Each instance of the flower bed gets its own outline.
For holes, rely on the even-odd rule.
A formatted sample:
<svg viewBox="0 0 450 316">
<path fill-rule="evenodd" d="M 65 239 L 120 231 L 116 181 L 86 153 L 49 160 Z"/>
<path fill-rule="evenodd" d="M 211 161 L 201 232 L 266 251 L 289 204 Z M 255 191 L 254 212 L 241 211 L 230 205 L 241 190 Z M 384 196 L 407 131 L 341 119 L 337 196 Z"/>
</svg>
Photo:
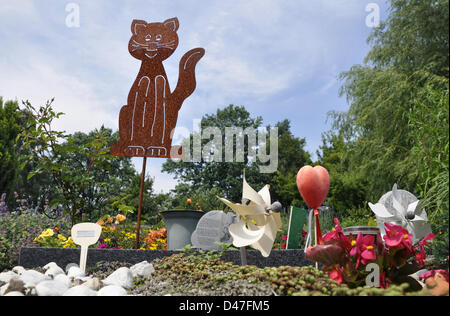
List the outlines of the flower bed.
<svg viewBox="0 0 450 316">
<path fill-rule="evenodd" d="M 97 224 L 102 225 L 102 234 L 100 240 L 91 248 L 108 249 L 134 249 L 136 245 L 136 240 L 135 225 L 125 225 L 126 218 L 123 214 L 118 214 L 114 217 L 107 215 L 98 220 Z M 78 246 L 74 244 L 72 238 L 61 233 L 59 227 L 54 227 L 53 229 L 49 228 L 44 230 L 41 234 L 33 240 L 44 247 L 69 248 L 77 248 Z M 167 230 L 164 228 L 153 229 L 155 228 L 145 228 L 141 230 L 143 238 L 140 240 L 139 249 L 144 250 L 148 250 L 167 249 Z"/>
<path fill-rule="evenodd" d="M 434 234 L 429 234 L 414 247 L 411 234 L 401 226 L 388 223 L 385 223 L 386 234 L 381 239 L 381 233 L 377 236 L 361 234 L 346 236 L 337 219 L 335 219 L 336 225 L 332 232 L 323 235 L 324 244 L 311 247 L 307 249 L 306 258 L 316 261 L 323 265 L 323 270 L 327 272 L 331 278 L 340 283 L 345 283 L 352 288 L 366 284 L 366 279 L 372 270 L 368 265 L 373 264 L 378 268 L 379 280 L 373 280 L 385 289 L 392 284 L 409 283 L 411 289 L 419 289 L 423 287 L 410 275 L 424 268 L 424 261 L 426 257 L 425 248 L 430 240 L 434 238 Z"/>
</svg>

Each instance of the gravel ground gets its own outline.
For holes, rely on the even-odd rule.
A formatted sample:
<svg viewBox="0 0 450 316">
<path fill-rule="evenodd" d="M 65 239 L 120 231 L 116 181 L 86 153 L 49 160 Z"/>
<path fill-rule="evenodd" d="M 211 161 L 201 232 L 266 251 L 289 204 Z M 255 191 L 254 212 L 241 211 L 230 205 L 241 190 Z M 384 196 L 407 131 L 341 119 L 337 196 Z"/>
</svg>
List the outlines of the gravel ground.
<svg viewBox="0 0 450 316">
<path fill-rule="evenodd" d="M 407 293 L 407 285 L 392 286 L 386 290 L 366 287 L 351 289 L 330 279 L 325 273 L 311 266 L 301 267 L 293 267 L 289 266 L 258 268 L 254 266 L 240 266 L 225 262 L 216 257 L 182 254 L 178 254 L 161 259 L 155 259 L 152 263 L 155 269 L 151 278 L 134 278 L 135 287 L 128 291 L 130 295 L 143 296 L 162 296 L 166 295 L 179 296 L 283 296 L 333 296 L 393 296 L 414 295 L 424 295 L 420 292 L 414 293 Z M 120 267 L 130 267 L 130 264 L 115 262 L 102 262 L 89 269 L 90 275 L 103 279 Z"/>
</svg>

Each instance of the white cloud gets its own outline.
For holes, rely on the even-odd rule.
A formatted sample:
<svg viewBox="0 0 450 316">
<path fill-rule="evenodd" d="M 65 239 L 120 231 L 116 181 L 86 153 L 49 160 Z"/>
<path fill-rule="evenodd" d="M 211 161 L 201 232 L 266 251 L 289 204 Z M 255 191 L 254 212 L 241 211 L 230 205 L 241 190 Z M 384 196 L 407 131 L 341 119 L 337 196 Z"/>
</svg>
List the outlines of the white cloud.
<svg viewBox="0 0 450 316">
<path fill-rule="evenodd" d="M 164 63 L 172 90 L 176 86 L 178 75 L 178 62 L 186 51 L 198 46 L 206 48 L 206 54 L 197 67 L 197 90 L 185 102 L 179 114 L 179 123 L 191 130 L 192 120 L 229 104 L 244 105 L 251 104 L 252 115 L 262 115 L 267 120 L 274 120 L 283 114 L 290 117 L 293 126 L 307 126 L 312 116 L 298 115 L 301 111 L 309 111 L 310 104 L 297 105 L 298 100 L 311 93 L 327 95 L 334 90 L 337 74 L 342 70 L 341 59 L 356 56 L 355 47 L 364 45 L 365 33 L 370 32 L 364 25 L 366 1 L 354 0 L 274 0 L 186 1 L 182 0 L 164 1 L 133 0 L 117 2 L 80 0 L 81 28 L 70 29 L 65 26 L 65 3 L 58 1 L 44 1 L 20 0 L 1 3 L 0 10 L 2 25 L 0 32 L 0 46 L 4 48 L 0 62 L 0 95 L 7 99 L 29 99 L 34 104 L 44 103 L 48 98 L 55 97 L 55 108 L 67 114 L 56 124 L 69 132 L 78 131 L 86 132 L 103 125 L 117 130 L 119 110 L 126 102 L 128 93 L 139 69 L 139 62 L 130 56 L 127 49 L 131 20 L 135 18 L 158 21 L 174 16 L 180 18 L 180 44 L 173 56 Z M 155 187 L 163 189 L 173 187 L 175 182 L 170 175 L 162 174 L 151 165 L 151 174 L 157 175 Z M 278 104 L 295 109 L 295 113 L 273 110 Z M 329 105 L 323 103 L 320 109 L 326 112 Z M 321 118 L 325 114 L 319 111 L 315 116 Z M 307 147 L 318 146 L 314 140 Z M 358 63 L 362 60 L 355 60 L 351 63 Z M 322 131 L 317 127 L 317 135 Z"/>
</svg>

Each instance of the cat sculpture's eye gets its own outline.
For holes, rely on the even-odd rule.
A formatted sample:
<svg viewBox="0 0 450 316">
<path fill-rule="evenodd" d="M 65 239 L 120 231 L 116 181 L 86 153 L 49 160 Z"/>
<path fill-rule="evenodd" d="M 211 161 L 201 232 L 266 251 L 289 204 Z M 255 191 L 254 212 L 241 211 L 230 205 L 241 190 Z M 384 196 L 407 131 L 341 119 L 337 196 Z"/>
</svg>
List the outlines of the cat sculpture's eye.
<svg viewBox="0 0 450 316">
<path fill-rule="evenodd" d="M 145 41 L 150 41 L 151 39 L 151 35 L 146 35 L 145 37 Z"/>
<path fill-rule="evenodd" d="M 156 36 L 156 41 L 161 41 L 162 37 L 162 36 L 163 35 L 159 34 L 157 35 Z"/>
</svg>

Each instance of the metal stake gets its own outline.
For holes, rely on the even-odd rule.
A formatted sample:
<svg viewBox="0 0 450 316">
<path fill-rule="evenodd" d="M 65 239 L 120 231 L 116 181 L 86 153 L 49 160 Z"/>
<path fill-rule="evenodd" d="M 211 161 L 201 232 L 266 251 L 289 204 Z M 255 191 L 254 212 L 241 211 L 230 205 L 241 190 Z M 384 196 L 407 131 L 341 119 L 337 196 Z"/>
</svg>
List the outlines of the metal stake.
<svg viewBox="0 0 450 316">
<path fill-rule="evenodd" d="M 147 157 L 144 156 L 143 161 L 142 171 L 141 178 L 140 191 L 139 202 L 137 219 L 136 236 L 136 249 L 139 249 L 140 233 L 141 210 L 142 208 L 143 193 L 145 178 L 146 165 Z"/>
</svg>

